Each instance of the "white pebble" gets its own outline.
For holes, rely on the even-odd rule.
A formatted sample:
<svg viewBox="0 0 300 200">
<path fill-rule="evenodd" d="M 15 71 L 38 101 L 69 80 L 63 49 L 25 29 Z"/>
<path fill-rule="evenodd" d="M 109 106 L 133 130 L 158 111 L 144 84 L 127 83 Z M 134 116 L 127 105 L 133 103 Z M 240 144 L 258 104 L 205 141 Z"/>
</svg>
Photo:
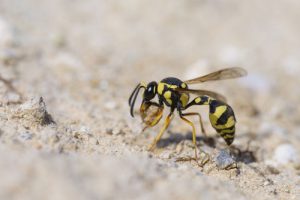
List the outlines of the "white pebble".
<svg viewBox="0 0 300 200">
<path fill-rule="evenodd" d="M 27 132 L 23 132 L 19 134 L 18 138 L 23 141 L 32 139 L 33 135 L 32 133 Z"/>
<path fill-rule="evenodd" d="M 218 154 L 215 159 L 216 164 L 219 169 L 226 169 L 230 167 L 237 162 L 235 162 L 235 161 L 230 155 L 227 151 L 223 150 L 221 150 Z"/>
<path fill-rule="evenodd" d="M 171 156 L 169 152 L 164 152 L 160 154 L 160 158 L 163 159 L 170 159 Z"/>
<path fill-rule="evenodd" d="M 86 134 L 88 134 L 90 132 L 88 127 L 84 126 L 81 126 L 80 128 L 80 132 Z"/>
</svg>

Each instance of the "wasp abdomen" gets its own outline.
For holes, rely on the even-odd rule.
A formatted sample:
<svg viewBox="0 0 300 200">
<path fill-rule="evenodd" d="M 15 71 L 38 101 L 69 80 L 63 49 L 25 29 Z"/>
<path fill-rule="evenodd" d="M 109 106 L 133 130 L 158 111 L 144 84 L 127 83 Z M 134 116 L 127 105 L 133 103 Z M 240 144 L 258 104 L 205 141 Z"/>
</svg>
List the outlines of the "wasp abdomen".
<svg viewBox="0 0 300 200">
<path fill-rule="evenodd" d="M 236 121 L 234 113 L 231 107 L 228 105 L 220 101 L 216 100 L 211 100 L 209 105 L 210 109 L 209 118 L 212 125 L 215 129 L 223 138 L 228 145 L 232 144 L 232 143 L 234 139 L 235 129 L 235 125 Z"/>
</svg>

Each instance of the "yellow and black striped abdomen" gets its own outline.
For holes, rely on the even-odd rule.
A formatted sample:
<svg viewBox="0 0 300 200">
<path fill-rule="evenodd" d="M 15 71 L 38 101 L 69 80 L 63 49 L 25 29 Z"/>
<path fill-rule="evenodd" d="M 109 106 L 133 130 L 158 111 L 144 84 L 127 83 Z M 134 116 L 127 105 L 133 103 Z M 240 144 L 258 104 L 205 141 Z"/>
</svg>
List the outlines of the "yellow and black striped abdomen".
<svg viewBox="0 0 300 200">
<path fill-rule="evenodd" d="M 210 109 L 209 118 L 212 125 L 219 134 L 224 138 L 225 142 L 229 145 L 233 143 L 235 132 L 235 125 L 236 121 L 234 113 L 231 107 L 228 105 L 224 103 L 217 100 L 212 100 L 210 103 Z"/>
</svg>

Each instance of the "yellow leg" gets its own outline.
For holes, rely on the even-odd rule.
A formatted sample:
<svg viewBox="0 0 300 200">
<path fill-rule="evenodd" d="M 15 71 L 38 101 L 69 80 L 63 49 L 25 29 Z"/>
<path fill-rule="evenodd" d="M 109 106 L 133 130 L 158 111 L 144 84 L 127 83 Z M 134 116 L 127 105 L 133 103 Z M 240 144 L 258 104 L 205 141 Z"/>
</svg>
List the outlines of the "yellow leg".
<svg viewBox="0 0 300 200">
<path fill-rule="evenodd" d="M 201 115 L 198 113 L 193 112 L 189 113 L 185 113 L 181 115 L 184 116 L 189 116 L 196 115 L 199 117 L 200 127 L 201 125 L 201 130 L 205 137 L 207 136 L 206 133 L 206 131 L 205 131 L 202 119 Z"/>
<path fill-rule="evenodd" d="M 170 113 L 167 117 L 165 121 L 164 125 L 161 129 L 159 133 L 155 138 L 151 144 L 148 149 L 149 151 L 153 151 L 157 143 L 161 138 L 163 134 L 168 127 L 170 123 L 172 118 L 171 118 L 173 113 Z"/>
<path fill-rule="evenodd" d="M 204 151 L 204 155 L 205 154 L 203 158 L 200 162 L 199 164 L 198 161 L 197 150 L 196 137 L 196 133 L 194 124 L 190 121 L 182 116 L 180 118 L 191 126 L 192 126 L 192 138 L 194 146 L 195 154 L 194 158 L 190 157 L 184 158 L 186 157 L 180 158 L 179 158 L 175 161 L 188 161 L 195 160 L 200 167 L 202 167 L 209 161 L 209 157 Z"/>
<path fill-rule="evenodd" d="M 180 118 L 191 126 L 192 126 L 192 140 L 194 145 L 195 151 L 195 160 L 197 160 L 197 149 L 196 138 L 196 134 L 195 127 L 193 123 L 187 119 L 181 116 Z"/>
</svg>

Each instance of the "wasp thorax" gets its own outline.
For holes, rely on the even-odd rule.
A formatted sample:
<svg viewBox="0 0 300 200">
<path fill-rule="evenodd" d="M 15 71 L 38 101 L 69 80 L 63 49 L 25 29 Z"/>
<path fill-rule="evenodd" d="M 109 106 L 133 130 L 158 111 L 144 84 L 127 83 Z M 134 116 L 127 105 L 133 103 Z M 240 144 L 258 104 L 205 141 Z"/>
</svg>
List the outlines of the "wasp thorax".
<svg viewBox="0 0 300 200">
<path fill-rule="evenodd" d="M 149 101 L 154 98 L 156 94 L 157 84 L 157 83 L 153 81 L 154 82 L 150 82 L 147 86 L 144 92 L 144 96 L 143 94 L 144 100 Z"/>
</svg>

